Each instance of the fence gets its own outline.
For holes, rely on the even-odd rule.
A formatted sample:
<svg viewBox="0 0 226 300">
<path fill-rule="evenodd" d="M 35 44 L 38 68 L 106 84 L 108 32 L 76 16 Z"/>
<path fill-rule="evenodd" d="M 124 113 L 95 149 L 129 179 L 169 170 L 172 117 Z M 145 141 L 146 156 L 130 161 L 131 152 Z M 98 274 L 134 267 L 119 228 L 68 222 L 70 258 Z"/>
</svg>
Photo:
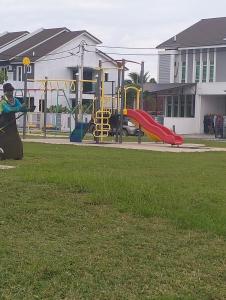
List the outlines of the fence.
<svg viewBox="0 0 226 300">
<path fill-rule="evenodd" d="M 75 125 L 75 121 L 73 117 L 70 113 L 47 113 L 46 124 L 46 129 L 50 131 L 57 132 L 63 132 L 68 133 L 72 131 L 74 129 Z M 32 113 L 28 113 L 27 116 L 27 129 L 29 133 L 41 133 L 44 127 L 44 113 L 36 112 Z M 91 115 L 89 114 L 84 114 L 83 117 L 83 122 L 88 123 L 91 119 Z M 19 130 L 22 130 L 23 126 L 23 118 L 21 118 L 17 120 L 17 125 Z"/>
</svg>

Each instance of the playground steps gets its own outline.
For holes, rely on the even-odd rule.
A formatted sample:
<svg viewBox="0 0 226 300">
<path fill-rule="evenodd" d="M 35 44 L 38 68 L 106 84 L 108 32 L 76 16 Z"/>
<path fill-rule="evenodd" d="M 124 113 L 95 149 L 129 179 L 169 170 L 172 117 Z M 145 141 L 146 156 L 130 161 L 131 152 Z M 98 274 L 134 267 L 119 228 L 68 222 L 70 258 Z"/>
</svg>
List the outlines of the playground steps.
<svg viewBox="0 0 226 300">
<path fill-rule="evenodd" d="M 75 129 L 72 132 L 70 136 L 70 142 L 82 142 L 83 139 L 89 128 L 90 123 L 78 122 L 76 125 Z"/>
</svg>

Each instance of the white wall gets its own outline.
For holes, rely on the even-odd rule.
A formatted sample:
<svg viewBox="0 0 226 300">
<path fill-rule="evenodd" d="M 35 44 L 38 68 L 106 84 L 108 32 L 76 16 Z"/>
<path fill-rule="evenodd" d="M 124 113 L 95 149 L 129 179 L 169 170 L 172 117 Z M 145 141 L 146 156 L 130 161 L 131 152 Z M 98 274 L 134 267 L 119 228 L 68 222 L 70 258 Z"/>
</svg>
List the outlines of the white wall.
<svg viewBox="0 0 226 300">
<path fill-rule="evenodd" d="M 164 126 L 165 126 L 172 130 L 174 125 L 176 133 L 181 134 L 190 134 L 199 133 L 198 127 L 197 124 L 197 120 L 194 118 L 171 118 L 165 117 L 164 120 Z"/>
<path fill-rule="evenodd" d="M 226 112 L 226 96 L 202 96 L 202 106 L 201 115 L 202 113 L 204 117 L 205 114 L 223 114 L 223 116 Z"/>
<path fill-rule="evenodd" d="M 197 94 L 200 95 L 226 95 L 226 82 L 215 82 L 213 83 L 201 83 L 197 84 Z"/>
</svg>

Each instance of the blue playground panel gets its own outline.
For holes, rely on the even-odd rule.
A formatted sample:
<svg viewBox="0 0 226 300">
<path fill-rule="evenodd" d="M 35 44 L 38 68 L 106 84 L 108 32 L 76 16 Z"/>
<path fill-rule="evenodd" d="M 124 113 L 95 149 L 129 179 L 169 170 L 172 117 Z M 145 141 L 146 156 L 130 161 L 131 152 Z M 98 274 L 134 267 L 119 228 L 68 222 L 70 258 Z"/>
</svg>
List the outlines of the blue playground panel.
<svg viewBox="0 0 226 300">
<path fill-rule="evenodd" d="M 88 130 L 89 126 L 89 123 L 80 122 L 79 121 L 76 125 L 75 129 L 72 132 L 70 136 L 70 142 L 82 142 L 83 139 Z"/>
</svg>

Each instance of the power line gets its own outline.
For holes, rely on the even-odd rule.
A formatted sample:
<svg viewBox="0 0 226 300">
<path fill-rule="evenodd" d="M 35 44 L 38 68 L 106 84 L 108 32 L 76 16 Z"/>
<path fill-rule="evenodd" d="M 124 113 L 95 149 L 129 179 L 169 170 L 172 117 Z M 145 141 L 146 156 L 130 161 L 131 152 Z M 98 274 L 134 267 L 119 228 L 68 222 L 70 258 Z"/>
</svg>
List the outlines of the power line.
<svg viewBox="0 0 226 300">
<path fill-rule="evenodd" d="M 167 49 L 166 52 L 162 53 L 130 53 L 108 52 L 104 52 L 102 53 L 106 54 L 125 56 L 156 56 L 163 55 L 167 56 L 176 55 L 173 53 L 167 53 Z M 212 53 L 213 55 L 214 51 L 200 51 L 196 53 L 198 54 L 202 53 L 203 54 Z M 218 48 L 218 51 L 216 52 L 226 52 L 226 45 L 225 48 Z M 85 51 L 88 52 L 97 52 L 95 51 L 86 49 Z M 187 54 L 190 55 L 197 54 L 192 52 Z M 182 50 L 180 51 L 184 51 L 186 50 Z M 180 53 L 180 55 L 184 55 L 182 54 Z M 186 53 L 185 51 L 184 56 Z"/>
<path fill-rule="evenodd" d="M 80 48 L 80 43 L 79 45 L 70 49 L 58 52 L 46 54 L 45 56 L 56 55 L 56 54 L 60 54 L 68 52 L 69 54 L 69 51 L 72 51 L 78 48 L 79 46 Z M 33 55 L 32 57 L 34 57 Z"/>
<path fill-rule="evenodd" d="M 100 45 L 94 45 L 88 44 L 85 46 L 96 46 L 98 48 L 100 47 L 105 48 L 120 49 L 143 50 L 161 50 L 154 47 L 134 47 L 118 46 Z M 204 54 L 209 52 L 213 52 L 214 48 L 211 48 L 205 47 L 206 50 L 202 50 L 203 55 Z M 218 52 L 226 52 L 226 45 L 225 43 L 225 47 L 218 48 L 216 47 Z M 195 48 L 191 50 L 197 50 L 199 51 L 201 49 L 195 49 Z M 187 50 L 178 50 L 180 51 L 185 51 Z M 170 49 L 173 50 L 177 50 L 179 49 Z M 114 54 L 116 53 L 108 53 L 109 54 Z M 169 55 L 175 55 L 173 54 L 166 54 Z M 121 56 L 121 53 L 117 53 L 116 54 L 120 54 Z M 138 55 L 134 53 L 133 55 Z M 126 54 L 127 56 L 127 53 Z"/>
<path fill-rule="evenodd" d="M 45 61 L 53 61 L 62 59 L 67 58 L 73 56 L 77 56 L 79 54 L 80 50 L 78 52 L 74 54 L 75 53 L 70 53 L 70 55 L 65 56 L 56 58 L 39 60 L 38 61 L 38 62 L 42 61 L 40 62 Z"/>
<path fill-rule="evenodd" d="M 160 54 L 156 53 L 126 53 L 110 52 L 104 52 L 104 54 L 111 54 L 125 56 L 156 56 Z M 93 53 L 97 51 L 93 51 L 85 49 L 86 52 L 93 52 Z M 172 55 L 173 54 L 169 54 L 167 55 Z M 166 55 L 168 54 L 164 54 Z"/>
<path fill-rule="evenodd" d="M 53 53 L 48 53 L 42 56 L 48 56 L 60 54 L 65 53 L 70 53 L 70 51 L 72 51 L 80 47 L 81 46 L 79 43 L 79 45 L 70 49 L 66 50 Z M 0 53 L 0 57 L 4 57 L 9 60 L 12 58 L 12 56 L 8 54 L 6 54 Z M 23 55 L 17 55 L 13 56 L 13 57 L 18 59 L 19 58 L 24 58 L 25 55 L 26 57 L 26 53 Z M 32 55 L 31 58 L 31 59 L 33 58 L 37 58 L 37 59 L 41 56 L 37 55 Z"/>
<path fill-rule="evenodd" d="M 133 47 L 117 46 L 111 46 L 101 45 L 97 45 L 97 47 L 108 48 L 120 49 L 124 49 L 139 50 L 154 50 L 157 48 L 155 47 Z M 89 46 L 88 44 L 87 46 Z"/>
<path fill-rule="evenodd" d="M 63 59 L 67 58 L 73 55 L 75 55 L 75 56 L 80 52 L 81 44 L 77 45 L 77 46 L 70 49 L 53 53 L 49 53 L 44 55 L 44 57 L 48 57 L 48 56 L 61 54 L 65 53 L 69 53 L 71 55 L 68 55 L 61 57 L 54 58 L 44 59 L 39 60 L 40 56 L 36 55 L 32 56 L 31 59 L 32 61 L 32 58 L 36 59 L 39 61 L 51 61 Z M 161 54 L 157 53 L 131 53 L 111 52 L 102 52 L 107 55 L 130 56 L 152 56 L 166 55 L 170 56 L 176 54 L 169 53 L 168 54 L 166 49 L 166 52 Z M 85 44 L 85 46 L 92 46 L 99 47 L 116 49 L 145 50 L 157 50 L 156 48 L 148 47 L 127 47 L 121 46 L 95 45 Z M 4 58 L 1 60 L 10 60 L 11 56 L 7 54 L 1 54 L 0 52 L 0 57 Z M 210 53 L 214 53 L 214 49 L 211 51 L 212 48 L 207 49 L 209 50 L 202 51 L 201 50 L 202 54 Z M 226 46 L 225 44 L 225 48 L 217 48 L 217 52 L 226 52 Z M 26 54 L 26 53 L 22 56 L 23 55 L 17 56 L 15 56 L 15 59 L 22 59 Z M 87 53 L 88 52 L 96 53 L 97 47 L 96 50 L 92 50 L 84 49 Z M 74 54 L 70 52 L 74 50 L 78 48 L 80 49 Z M 188 53 L 193 56 L 193 51 L 192 53 Z M 201 51 L 196 52 L 199 54 L 200 52 Z"/>
</svg>

